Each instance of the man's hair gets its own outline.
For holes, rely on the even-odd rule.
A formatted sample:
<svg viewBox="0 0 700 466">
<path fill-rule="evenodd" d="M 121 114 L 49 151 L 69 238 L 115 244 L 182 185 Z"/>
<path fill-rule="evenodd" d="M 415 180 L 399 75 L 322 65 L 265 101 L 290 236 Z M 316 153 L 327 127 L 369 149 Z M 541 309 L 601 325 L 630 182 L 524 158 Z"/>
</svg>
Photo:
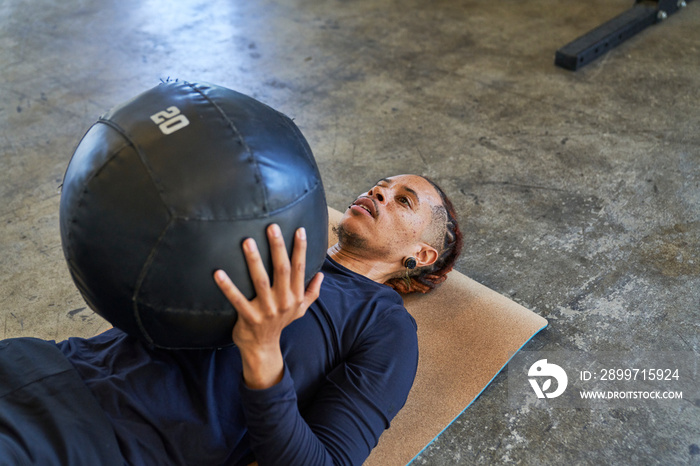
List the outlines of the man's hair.
<svg viewBox="0 0 700 466">
<path fill-rule="evenodd" d="M 461 252 L 463 241 L 463 237 L 457 221 L 456 212 L 452 203 L 441 188 L 434 182 L 428 178 L 423 176 L 435 189 L 441 197 L 442 206 L 433 206 L 433 226 L 435 230 L 430 235 L 431 246 L 435 247 L 439 255 L 437 260 L 431 265 L 411 270 L 407 270 L 407 274 L 389 280 L 385 283 L 399 292 L 405 294 L 417 292 L 426 293 L 434 289 L 447 278 L 447 274 L 453 267 Z"/>
</svg>

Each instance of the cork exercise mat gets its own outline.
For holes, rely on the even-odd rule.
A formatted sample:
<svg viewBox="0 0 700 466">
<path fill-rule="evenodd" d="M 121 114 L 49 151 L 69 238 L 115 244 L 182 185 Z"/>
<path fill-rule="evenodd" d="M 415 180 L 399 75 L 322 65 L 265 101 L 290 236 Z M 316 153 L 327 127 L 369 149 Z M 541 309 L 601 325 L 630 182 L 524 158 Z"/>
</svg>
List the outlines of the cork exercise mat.
<svg viewBox="0 0 700 466">
<path fill-rule="evenodd" d="M 547 325 L 547 321 L 531 311 L 456 271 L 452 271 L 445 282 L 436 290 L 426 295 L 409 295 L 404 297 L 405 305 L 418 324 L 419 362 L 416 379 L 405 406 L 392 421 L 391 426 L 381 437 L 378 445 L 364 464 L 370 466 L 405 466 L 461 413 L 471 404 L 521 347 Z M 330 225 L 336 225 L 342 215 L 338 210 L 329 209 Z M 329 232 L 329 243 L 334 244 L 337 239 L 331 228 Z"/>
</svg>

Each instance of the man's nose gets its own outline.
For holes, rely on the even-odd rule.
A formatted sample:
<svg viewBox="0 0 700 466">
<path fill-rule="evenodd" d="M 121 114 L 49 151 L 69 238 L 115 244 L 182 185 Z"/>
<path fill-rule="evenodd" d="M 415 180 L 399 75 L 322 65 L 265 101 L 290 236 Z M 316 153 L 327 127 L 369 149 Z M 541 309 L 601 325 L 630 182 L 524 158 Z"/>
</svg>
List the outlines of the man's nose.
<svg viewBox="0 0 700 466">
<path fill-rule="evenodd" d="M 368 192 L 368 196 L 375 199 L 380 203 L 384 203 L 386 196 L 384 191 L 383 188 L 379 187 L 380 186 L 375 186 Z"/>
</svg>

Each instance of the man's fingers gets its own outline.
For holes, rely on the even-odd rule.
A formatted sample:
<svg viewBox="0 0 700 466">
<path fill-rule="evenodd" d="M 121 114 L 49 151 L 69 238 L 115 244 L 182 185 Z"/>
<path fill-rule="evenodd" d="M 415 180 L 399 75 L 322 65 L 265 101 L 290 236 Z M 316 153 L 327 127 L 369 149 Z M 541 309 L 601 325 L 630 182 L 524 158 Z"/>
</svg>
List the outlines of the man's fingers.
<svg viewBox="0 0 700 466">
<path fill-rule="evenodd" d="M 270 280 L 261 258 L 255 239 L 249 238 L 243 242 L 243 250 L 249 272 L 257 297 L 264 302 L 271 303 L 270 288 Z"/>
<path fill-rule="evenodd" d="M 272 289 L 270 285 L 271 280 L 264 265 L 255 241 L 250 237 L 243 242 L 243 249 L 250 276 L 257 296 L 255 300 L 249 301 L 222 270 L 215 272 L 215 278 L 218 286 L 238 311 L 254 320 L 265 317 L 270 317 L 278 313 L 296 312 L 301 316 L 311 303 L 318 298 L 323 277 L 320 273 L 313 277 L 307 288 L 305 285 L 305 275 L 307 242 L 305 228 L 299 228 L 295 233 L 291 262 L 288 256 L 282 232 L 277 224 L 272 224 L 267 229 L 267 233 L 273 265 Z"/>
<path fill-rule="evenodd" d="M 306 258 L 307 242 L 305 229 L 302 227 L 297 230 L 295 235 L 291 267 L 292 267 L 291 284 L 292 291 L 300 297 L 304 291 Z"/>
<path fill-rule="evenodd" d="M 273 287 L 279 292 L 285 292 L 289 289 L 290 263 L 286 248 L 280 227 L 276 224 L 271 224 L 267 229 L 268 240 L 270 245 L 270 250 L 273 266 Z"/>
<path fill-rule="evenodd" d="M 309 284 L 305 292 L 304 296 L 303 307 L 305 311 L 319 296 L 321 285 L 323 281 L 324 277 L 323 273 L 318 272 L 313 278 Z"/>
<path fill-rule="evenodd" d="M 247 305 L 250 303 L 246 298 L 234 284 L 223 270 L 217 270 L 214 274 L 214 278 L 217 285 L 229 301 L 239 313 L 248 311 Z"/>
</svg>

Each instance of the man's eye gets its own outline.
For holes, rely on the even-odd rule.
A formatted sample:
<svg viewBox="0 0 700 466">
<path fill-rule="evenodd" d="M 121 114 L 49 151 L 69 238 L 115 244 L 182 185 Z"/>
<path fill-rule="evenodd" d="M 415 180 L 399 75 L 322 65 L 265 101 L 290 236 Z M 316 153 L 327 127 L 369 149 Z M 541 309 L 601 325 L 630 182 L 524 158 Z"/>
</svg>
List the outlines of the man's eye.
<svg viewBox="0 0 700 466">
<path fill-rule="evenodd" d="M 410 203 L 407 197 L 403 196 L 400 196 L 398 199 L 400 203 L 407 205 L 410 205 Z"/>
</svg>

